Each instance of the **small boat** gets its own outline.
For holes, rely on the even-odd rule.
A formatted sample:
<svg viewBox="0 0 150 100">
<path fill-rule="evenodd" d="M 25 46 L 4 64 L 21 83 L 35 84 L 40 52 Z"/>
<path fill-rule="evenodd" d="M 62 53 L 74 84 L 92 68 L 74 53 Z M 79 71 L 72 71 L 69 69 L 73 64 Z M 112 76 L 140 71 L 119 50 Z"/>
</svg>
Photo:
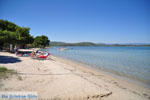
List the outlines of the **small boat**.
<svg viewBox="0 0 150 100">
<path fill-rule="evenodd" d="M 57 50 L 64 51 L 68 50 L 66 49 L 68 48 L 61 47 L 59 48 L 57 48 Z"/>
</svg>

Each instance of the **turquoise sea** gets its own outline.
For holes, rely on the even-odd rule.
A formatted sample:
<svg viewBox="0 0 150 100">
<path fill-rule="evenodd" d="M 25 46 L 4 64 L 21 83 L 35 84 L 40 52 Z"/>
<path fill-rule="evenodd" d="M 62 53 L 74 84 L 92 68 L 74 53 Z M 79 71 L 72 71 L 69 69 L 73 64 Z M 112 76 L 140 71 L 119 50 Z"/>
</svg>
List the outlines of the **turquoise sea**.
<svg viewBox="0 0 150 100">
<path fill-rule="evenodd" d="M 86 46 L 78 47 L 74 47 L 68 46 L 70 47 L 64 47 L 68 49 L 65 51 L 61 51 L 56 49 L 59 47 L 55 47 L 51 48 L 45 50 L 49 52 L 53 55 L 58 56 L 76 61 L 84 63 L 93 67 L 97 70 L 99 70 L 107 72 L 123 77 L 140 82 L 145 84 L 150 85 L 150 47 L 96 47 Z"/>
</svg>

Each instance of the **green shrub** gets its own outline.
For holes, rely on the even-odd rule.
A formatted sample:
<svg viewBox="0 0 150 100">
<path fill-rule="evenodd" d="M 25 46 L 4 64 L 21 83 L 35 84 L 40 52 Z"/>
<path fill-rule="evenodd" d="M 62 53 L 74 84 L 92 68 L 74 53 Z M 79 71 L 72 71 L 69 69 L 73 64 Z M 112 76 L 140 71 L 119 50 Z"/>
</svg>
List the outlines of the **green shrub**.
<svg viewBox="0 0 150 100">
<path fill-rule="evenodd" d="M 6 79 L 12 76 L 13 75 L 17 76 L 17 79 L 21 81 L 22 79 L 22 77 L 18 75 L 16 71 L 15 70 L 7 69 L 6 67 L 2 66 L 0 66 L 0 81 L 2 79 Z"/>
<path fill-rule="evenodd" d="M 9 70 L 5 67 L 3 66 L 1 67 L 0 68 L 0 72 L 5 72 Z"/>
</svg>

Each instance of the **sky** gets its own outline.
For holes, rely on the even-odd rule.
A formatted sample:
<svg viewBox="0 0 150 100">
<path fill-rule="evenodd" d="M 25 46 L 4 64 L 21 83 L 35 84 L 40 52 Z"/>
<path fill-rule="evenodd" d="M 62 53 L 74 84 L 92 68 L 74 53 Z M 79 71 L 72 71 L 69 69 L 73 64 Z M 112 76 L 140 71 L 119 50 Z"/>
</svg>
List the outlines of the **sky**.
<svg viewBox="0 0 150 100">
<path fill-rule="evenodd" d="M 30 27 L 30 34 L 34 36 L 47 35 L 51 41 L 74 42 L 84 42 L 107 43 L 150 43 L 150 0 L 0 0 L 0 19 L 4 19 L 13 22 L 18 25 L 24 27 Z"/>
</svg>

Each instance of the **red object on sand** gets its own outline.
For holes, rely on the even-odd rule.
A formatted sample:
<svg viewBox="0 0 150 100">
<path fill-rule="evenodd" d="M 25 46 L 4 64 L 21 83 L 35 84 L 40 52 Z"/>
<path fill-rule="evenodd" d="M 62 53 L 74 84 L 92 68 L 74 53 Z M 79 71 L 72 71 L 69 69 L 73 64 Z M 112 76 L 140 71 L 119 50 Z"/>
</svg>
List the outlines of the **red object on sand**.
<svg viewBox="0 0 150 100">
<path fill-rule="evenodd" d="M 49 53 L 46 55 L 41 55 L 40 58 L 42 58 L 46 59 L 50 54 Z"/>
</svg>

